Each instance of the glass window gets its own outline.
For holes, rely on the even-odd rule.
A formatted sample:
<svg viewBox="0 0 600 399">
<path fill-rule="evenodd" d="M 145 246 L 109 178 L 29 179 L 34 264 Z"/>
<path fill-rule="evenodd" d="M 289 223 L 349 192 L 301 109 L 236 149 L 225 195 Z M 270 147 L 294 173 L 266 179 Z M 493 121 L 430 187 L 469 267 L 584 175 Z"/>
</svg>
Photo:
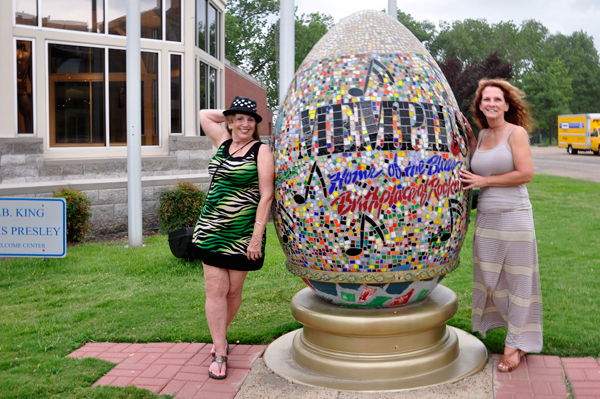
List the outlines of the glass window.
<svg viewBox="0 0 600 399">
<path fill-rule="evenodd" d="M 219 41 L 221 19 L 222 17 L 220 12 L 211 4 L 206 0 L 196 0 L 197 39 L 196 46 L 219 60 L 221 58 L 220 49 L 220 39 Z"/>
<path fill-rule="evenodd" d="M 218 22 L 217 17 L 218 13 L 215 7 L 209 4 L 208 11 L 208 49 L 209 54 L 216 58 L 219 58 L 217 45 L 218 41 Z"/>
<path fill-rule="evenodd" d="M 208 106 L 212 109 L 216 107 L 216 99 L 217 101 L 216 92 L 217 75 L 217 71 L 215 68 L 211 67 L 209 69 L 209 75 L 208 80 L 209 84 L 208 91 L 209 102 Z"/>
<path fill-rule="evenodd" d="M 162 40 L 162 0 L 140 0 L 141 22 L 141 38 Z M 109 34 L 126 36 L 126 2 L 121 0 L 109 0 L 107 7 L 107 17 L 109 28 Z"/>
<path fill-rule="evenodd" d="M 207 17 L 207 0 L 196 0 L 196 9 L 197 31 L 197 37 L 196 46 L 202 50 L 206 51 L 206 31 L 207 23 L 206 25 Z"/>
<path fill-rule="evenodd" d="M 49 94 L 50 136 L 51 146 L 106 146 L 106 130 L 109 134 L 109 145 L 115 146 L 126 145 L 127 140 L 126 61 L 126 51 L 122 50 L 55 44 L 49 44 Z M 141 114 L 142 145 L 158 145 L 159 107 L 158 84 L 158 54 L 151 52 L 141 52 Z M 105 87 L 104 59 L 108 53 L 108 83 Z M 106 87 L 108 88 L 108 129 L 106 129 L 106 106 L 105 97 Z"/>
<path fill-rule="evenodd" d="M 106 7 L 106 19 L 108 22 L 108 32 L 109 34 L 125 36 L 126 34 L 126 2 L 118 0 L 108 0 Z"/>
<path fill-rule="evenodd" d="M 199 109 L 212 109 L 216 107 L 218 99 L 217 96 L 217 69 L 206 64 L 201 61 L 199 62 L 198 81 L 198 97 Z M 203 131 L 201 130 L 201 135 L 205 135 Z"/>
<path fill-rule="evenodd" d="M 126 50 L 109 49 L 109 128 L 110 146 L 127 145 L 127 108 L 126 85 Z M 142 51 L 141 56 L 142 60 L 141 69 L 141 117 L 142 145 L 158 145 L 158 54 L 156 53 Z"/>
<path fill-rule="evenodd" d="M 199 109 L 208 109 L 207 95 L 207 75 L 208 65 L 200 61 L 199 63 L 198 80 L 198 85 L 199 101 L 198 99 L 199 105 Z M 205 133 L 200 125 L 200 135 L 205 137 Z"/>
<path fill-rule="evenodd" d="M 199 101 L 200 109 L 211 109 L 216 107 L 217 97 L 216 98 L 217 82 L 217 69 L 206 64 L 200 61 L 199 82 Z"/>
<path fill-rule="evenodd" d="M 199 109 L 210 109 L 207 101 L 207 90 L 208 92 L 207 85 L 208 65 L 200 61 L 199 70 Z"/>
<path fill-rule="evenodd" d="M 170 130 L 171 133 L 182 133 L 182 88 L 181 84 L 182 80 L 182 54 L 170 54 L 170 69 L 171 77 L 170 88 L 171 92 L 170 101 L 170 111 L 171 115 Z"/>
<path fill-rule="evenodd" d="M 166 40 L 180 42 L 181 40 L 181 13 L 180 0 L 165 0 L 166 30 Z"/>
<path fill-rule="evenodd" d="M 109 96 L 109 129 L 110 145 L 126 145 L 127 141 L 127 122 L 126 93 L 126 50 L 109 49 L 109 86 L 108 90 Z"/>
<path fill-rule="evenodd" d="M 162 0 L 140 0 L 141 20 L 141 37 L 144 38 L 160 40 L 162 39 Z"/>
<path fill-rule="evenodd" d="M 198 61 L 197 57 L 194 61 L 194 68 L 195 78 L 194 83 L 195 81 L 194 88 L 195 92 L 194 99 L 195 110 L 200 110 L 199 103 L 199 86 L 198 82 L 199 82 L 198 65 Z M 196 126 L 196 134 L 197 136 L 200 129 L 199 128 L 199 116 L 197 111 L 195 113 L 194 111 Z"/>
<path fill-rule="evenodd" d="M 38 17 L 37 0 L 15 0 L 15 16 L 16 24 L 38 26 Z"/>
<path fill-rule="evenodd" d="M 20 134 L 34 133 L 33 122 L 34 122 L 33 101 L 33 64 L 32 59 L 33 55 L 32 48 L 32 41 L 24 40 L 16 40 L 16 47 L 17 89 L 17 132 Z"/>
<path fill-rule="evenodd" d="M 42 8 L 42 12 L 48 16 L 42 18 L 42 27 L 72 30 L 88 32 L 103 33 L 104 19 L 104 0 L 43 0 Z"/>
<path fill-rule="evenodd" d="M 52 146 L 80 146 L 85 145 L 100 146 L 105 144 L 105 126 L 104 49 L 99 48 L 54 44 L 48 44 L 49 64 L 49 101 L 50 141 Z"/>
<path fill-rule="evenodd" d="M 159 102 L 158 87 L 158 54 L 151 52 L 142 52 L 141 79 L 142 120 L 141 124 L 142 132 L 142 145 L 158 145 L 158 114 L 159 110 L 158 106 Z"/>
</svg>

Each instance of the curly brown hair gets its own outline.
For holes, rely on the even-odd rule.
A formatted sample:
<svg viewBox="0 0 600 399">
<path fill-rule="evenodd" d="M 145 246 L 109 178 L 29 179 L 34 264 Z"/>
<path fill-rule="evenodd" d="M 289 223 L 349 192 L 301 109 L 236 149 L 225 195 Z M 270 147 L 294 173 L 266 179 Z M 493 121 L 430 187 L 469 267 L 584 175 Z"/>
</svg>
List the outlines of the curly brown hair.
<svg viewBox="0 0 600 399">
<path fill-rule="evenodd" d="M 488 87 L 497 87 L 503 92 L 504 98 L 509 107 L 508 111 L 505 114 L 505 120 L 511 123 L 522 127 L 529 132 L 533 124 L 533 120 L 530 114 L 529 106 L 524 99 L 525 93 L 505 80 L 501 79 L 483 79 L 479 81 L 477 92 L 476 90 L 474 101 L 471 106 L 471 111 L 475 122 L 481 130 L 489 127 L 486 117 L 479 108 L 481 103 L 483 90 Z"/>
<path fill-rule="evenodd" d="M 237 114 L 229 114 L 231 115 L 226 115 L 226 129 L 231 135 L 232 131 L 229 127 L 230 122 L 232 125 L 235 121 L 235 119 Z M 259 122 L 256 122 L 255 127 L 253 134 L 253 138 L 254 140 L 261 141 L 261 140 L 259 132 Z"/>
</svg>

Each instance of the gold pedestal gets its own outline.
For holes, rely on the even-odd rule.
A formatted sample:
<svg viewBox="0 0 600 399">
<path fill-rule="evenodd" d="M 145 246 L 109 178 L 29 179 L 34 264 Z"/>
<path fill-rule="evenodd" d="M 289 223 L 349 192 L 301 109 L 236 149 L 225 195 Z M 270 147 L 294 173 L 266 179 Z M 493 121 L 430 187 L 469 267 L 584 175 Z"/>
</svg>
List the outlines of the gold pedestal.
<svg viewBox="0 0 600 399">
<path fill-rule="evenodd" d="M 333 305 L 322 300 L 307 287 L 295 295 L 292 301 L 292 314 L 303 325 L 303 329 L 286 334 L 271 344 L 265 352 L 264 359 L 267 366 L 283 378 L 295 383 L 339 390 L 366 391 L 391 391 L 418 388 L 454 382 L 482 371 L 487 362 L 487 350 L 483 344 L 470 334 L 445 324 L 457 311 L 457 298 L 455 293 L 447 287 L 440 285 L 421 302 L 402 307 L 379 309 L 358 309 Z"/>
</svg>

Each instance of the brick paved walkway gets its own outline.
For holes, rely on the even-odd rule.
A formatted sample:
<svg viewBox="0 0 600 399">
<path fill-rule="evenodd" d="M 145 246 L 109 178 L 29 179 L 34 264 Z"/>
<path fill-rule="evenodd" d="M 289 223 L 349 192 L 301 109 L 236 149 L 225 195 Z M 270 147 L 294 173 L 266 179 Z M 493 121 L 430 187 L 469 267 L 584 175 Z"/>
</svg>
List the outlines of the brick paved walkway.
<svg viewBox="0 0 600 399">
<path fill-rule="evenodd" d="M 228 377 L 224 380 L 216 380 L 208 378 L 208 367 L 212 359 L 210 353 L 211 345 L 202 343 L 160 343 L 138 344 L 116 343 L 89 343 L 67 356 L 79 358 L 94 357 L 119 364 L 93 385 L 129 386 L 133 385 L 139 388 L 144 388 L 160 394 L 174 394 L 179 399 L 231 399 L 235 396 L 254 362 L 264 352 L 265 346 L 231 345 L 228 360 Z"/>
<path fill-rule="evenodd" d="M 523 358 L 522 362 L 516 370 L 510 373 L 500 373 L 496 367 L 500 360 L 501 355 L 494 355 L 494 388 L 495 394 L 494 399 L 564 399 L 568 397 L 567 383 L 571 386 L 574 399 L 600 399 L 600 364 L 594 358 L 560 358 L 556 356 L 545 356 L 529 355 Z"/>
<path fill-rule="evenodd" d="M 562 360 L 567 378 L 572 388 L 575 399 L 600 399 L 600 363 L 592 358 L 563 358 Z"/>
<path fill-rule="evenodd" d="M 132 385 L 162 394 L 174 394 L 177 399 L 231 399 L 235 397 L 256 359 L 262 356 L 266 346 L 231 345 L 229 357 L 229 374 L 226 380 L 216 380 L 208 378 L 208 367 L 212 358 L 210 351 L 211 345 L 202 343 L 155 343 L 143 344 L 113 343 L 89 343 L 67 356 L 79 358 L 92 357 L 118 363 L 110 372 L 98 380 L 94 385 L 128 386 Z M 600 363 L 593 358 L 561 358 L 554 356 L 528 355 L 522 359 L 522 363 L 513 373 L 499 373 L 496 367 L 500 359 L 500 355 L 493 355 L 493 368 L 494 399 L 564 399 L 568 397 L 567 383 L 571 387 L 574 399 L 600 399 Z"/>
</svg>

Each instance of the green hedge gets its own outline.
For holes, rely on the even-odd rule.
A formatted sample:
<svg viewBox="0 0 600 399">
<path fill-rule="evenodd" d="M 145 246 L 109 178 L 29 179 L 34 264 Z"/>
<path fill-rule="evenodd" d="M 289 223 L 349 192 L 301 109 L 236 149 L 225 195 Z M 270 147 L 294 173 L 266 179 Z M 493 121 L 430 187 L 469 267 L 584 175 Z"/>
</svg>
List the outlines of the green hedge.
<svg viewBox="0 0 600 399">
<path fill-rule="evenodd" d="M 89 231 L 91 214 L 91 206 L 92 202 L 90 198 L 79 190 L 71 187 L 59 187 L 59 189 L 53 192 L 55 198 L 63 198 L 66 200 L 67 232 L 67 240 L 73 242 L 80 242 L 85 240 L 85 236 Z"/>
<path fill-rule="evenodd" d="M 193 227 L 197 220 L 205 203 L 206 193 L 198 188 L 197 185 L 187 181 L 181 181 L 172 189 L 162 191 L 159 196 L 160 202 L 158 213 L 159 219 L 159 232 L 166 233 L 187 227 Z"/>
</svg>

